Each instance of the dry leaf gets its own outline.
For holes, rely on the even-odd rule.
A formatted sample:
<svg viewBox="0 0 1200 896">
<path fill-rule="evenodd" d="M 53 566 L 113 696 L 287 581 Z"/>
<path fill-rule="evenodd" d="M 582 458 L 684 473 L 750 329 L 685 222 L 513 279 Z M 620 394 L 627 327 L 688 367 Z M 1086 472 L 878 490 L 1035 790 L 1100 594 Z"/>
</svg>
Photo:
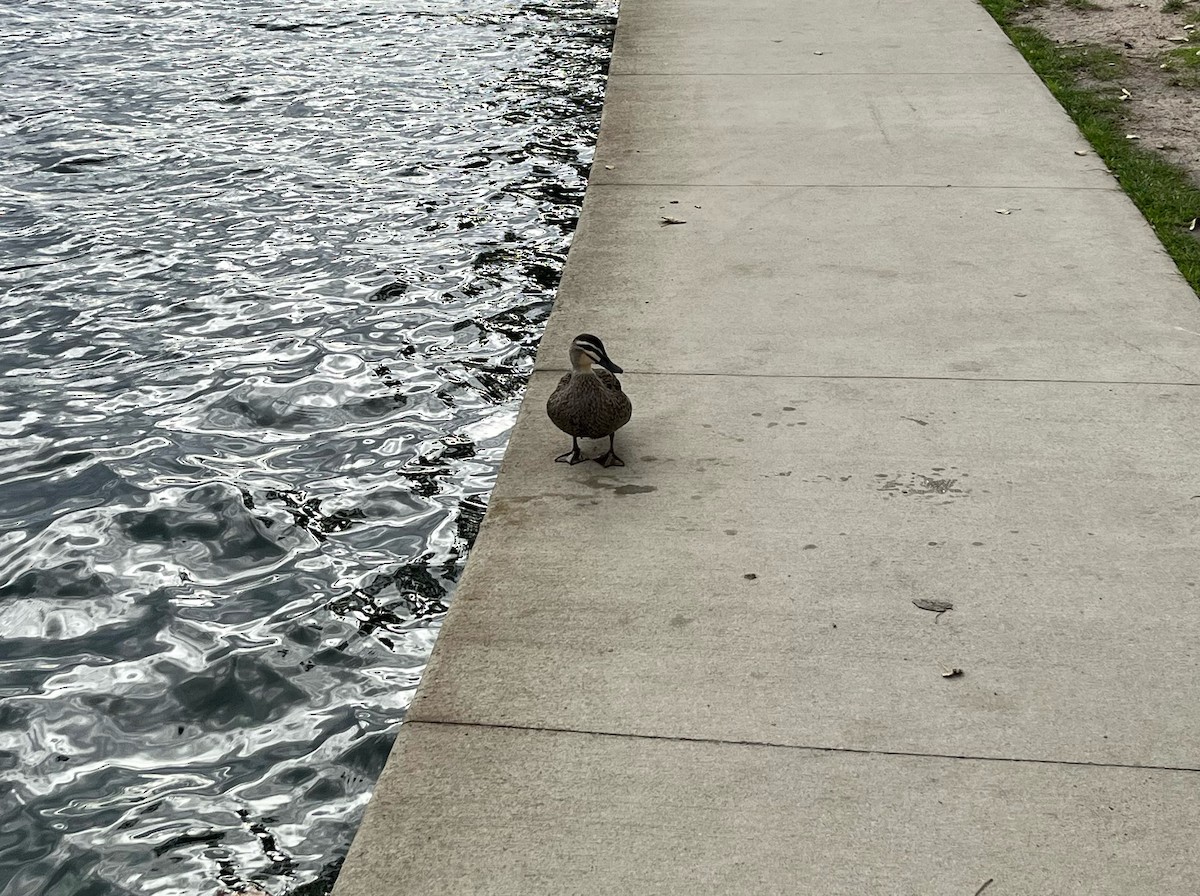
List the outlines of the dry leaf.
<svg viewBox="0 0 1200 896">
<path fill-rule="evenodd" d="M 942 666 L 942 677 L 947 678 L 959 677 L 964 674 L 962 669 L 957 667 L 950 667 Z"/>
<path fill-rule="evenodd" d="M 947 601 L 932 599 L 918 598 L 912 600 L 913 605 L 920 609 L 937 613 L 942 613 L 953 609 L 953 604 Z"/>
<path fill-rule="evenodd" d="M 660 226 L 676 225 L 688 223 L 686 221 L 679 219 L 663 216 L 660 221 Z"/>
</svg>

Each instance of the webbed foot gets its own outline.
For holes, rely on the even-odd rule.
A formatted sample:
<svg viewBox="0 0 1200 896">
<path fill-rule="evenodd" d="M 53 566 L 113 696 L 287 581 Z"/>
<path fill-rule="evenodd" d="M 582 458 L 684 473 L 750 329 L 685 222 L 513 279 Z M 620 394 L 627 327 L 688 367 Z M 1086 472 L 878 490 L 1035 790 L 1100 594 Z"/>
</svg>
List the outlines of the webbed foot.
<svg viewBox="0 0 1200 896">
<path fill-rule="evenodd" d="M 596 462 L 607 468 L 616 466 L 623 467 L 626 465 L 611 449 L 603 455 L 595 459 Z"/>
<path fill-rule="evenodd" d="M 585 460 L 581 453 L 577 440 L 573 438 L 572 449 L 555 458 L 555 462 L 566 463 L 573 465 L 577 464 Z"/>
<path fill-rule="evenodd" d="M 617 466 L 624 467 L 624 462 L 615 454 L 614 445 L 615 436 L 610 433 L 609 438 L 610 443 L 608 451 L 603 455 L 594 460 L 605 468 Z"/>
</svg>

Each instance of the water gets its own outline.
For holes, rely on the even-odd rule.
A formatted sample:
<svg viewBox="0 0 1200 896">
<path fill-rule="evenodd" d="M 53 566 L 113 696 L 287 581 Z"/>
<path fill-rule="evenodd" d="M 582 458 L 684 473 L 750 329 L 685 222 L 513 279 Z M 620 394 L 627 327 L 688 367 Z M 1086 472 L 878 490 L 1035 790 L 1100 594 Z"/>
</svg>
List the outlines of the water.
<svg viewBox="0 0 1200 896">
<path fill-rule="evenodd" d="M 4 896 L 327 892 L 407 707 L 479 524 L 574 227 L 597 126 L 616 3 L 611 0 L 300 0 L 13 0 L 0 6 L 0 771 L 0 891 Z"/>
</svg>

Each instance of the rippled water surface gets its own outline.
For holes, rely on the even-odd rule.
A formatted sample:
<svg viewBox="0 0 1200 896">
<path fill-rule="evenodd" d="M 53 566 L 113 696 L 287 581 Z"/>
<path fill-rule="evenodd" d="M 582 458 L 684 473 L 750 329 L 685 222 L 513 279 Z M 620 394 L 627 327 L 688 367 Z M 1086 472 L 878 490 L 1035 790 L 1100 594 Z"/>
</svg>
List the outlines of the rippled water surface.
<svg viewBox="0 0 1200 896">
<path fill-rule="evenodd" d="M 614 0 L 294 0 L 15 0 L 0 5 L 0 667 L 0 892 L 9 896 L 327 892 L 423 667 L 481 518 L 578 212 L 598 119 L 615 10 Z"/>
</svg>

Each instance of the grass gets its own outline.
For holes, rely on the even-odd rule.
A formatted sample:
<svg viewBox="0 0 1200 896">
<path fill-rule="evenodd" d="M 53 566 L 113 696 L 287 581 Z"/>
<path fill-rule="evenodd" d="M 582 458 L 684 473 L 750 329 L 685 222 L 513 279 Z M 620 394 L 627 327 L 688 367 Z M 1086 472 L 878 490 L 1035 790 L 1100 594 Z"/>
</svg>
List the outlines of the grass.
<svg viewBox="0 0 1200 896">
<path fill-rule="evenodd" d="M 1200 50 L 1193 46 L 1173 48 L 1164 52 L 1161 57 L 1161 67 L 1172 74 L 1168 82 L 1173 86 L 1195 90 L 1200 88 Z"/>
<path fill-rule="evenodd" d="M 1185 0 L 1165 0 L 1161 7 L 1161 12 L 1166 13 L 1182 12 L 1186 7 Z"/>
<path fill-rule="evenodd" d="M 1104 47 L 1062 47 L 1033 28 L 1015 24 L 1016 15 L 1033 5 L 1040 5 L 1039 0 L 980 0 L 981 4 L 993 16 L 1073 120 L 1154 229 L 1163 244 L 1194 291 L 1200 296 L 1200 224 L 1196 232 L 1188 232 L 1189 224 L 1200 215 L 1200 189 L 1193 184 L 1187 172 L 1127 139 L 1127 126 L 1117 84 L 1123 65 L 1120 55 Z"/>
</svg>

